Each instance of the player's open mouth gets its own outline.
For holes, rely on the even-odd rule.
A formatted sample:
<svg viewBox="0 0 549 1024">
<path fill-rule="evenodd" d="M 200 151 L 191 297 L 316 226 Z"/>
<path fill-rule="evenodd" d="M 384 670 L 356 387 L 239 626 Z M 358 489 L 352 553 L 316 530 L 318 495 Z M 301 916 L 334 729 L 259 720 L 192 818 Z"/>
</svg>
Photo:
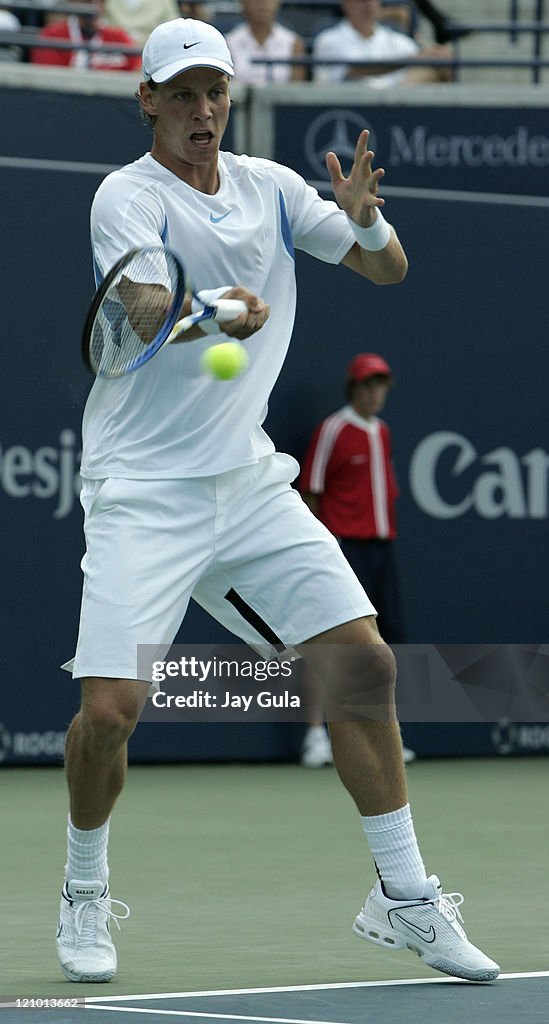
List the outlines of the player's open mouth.
<svg viewBox="0 0 549 1024">
<path fill-rule="evenodd" d="M 193 144 L 197 145 L 201 147 L 206 147 L 211 142 L 213 138 L 213 133 L 206 130 L 193 133 L 190 137 Z"/>
</svg>

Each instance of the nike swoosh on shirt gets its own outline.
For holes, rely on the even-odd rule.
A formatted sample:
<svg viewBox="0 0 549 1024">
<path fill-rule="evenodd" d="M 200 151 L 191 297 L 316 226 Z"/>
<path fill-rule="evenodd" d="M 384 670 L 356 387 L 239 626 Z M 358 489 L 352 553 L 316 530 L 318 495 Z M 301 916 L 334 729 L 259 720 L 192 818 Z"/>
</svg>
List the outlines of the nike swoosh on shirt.
<svg viewBox="0 0 549 1024">
<path fill-rule="evenodd" d="M 187 49 L 196 45 L 198 45 L 199 40 L 190 44 L 184 44 L 184 49 Z"/>
<path fill-rule="evenodd" d="M 227 217 L 232 211 L 232 210 L 227 211 L 227 212 L 220 216 L 214 216 L 213 213 L 210 213 L 210 221 L 213 223 L 218 223 Z"/>
<path fill-rule="evenodd" d="M 398 920 L 409 929 L 425 941 L 431 943 L 435 941 L 436 935 L 434 927 L 431 925 L 428 929 L 424 929 L 408 921 L 398 913 L 394 914 Z"/>
</svg>

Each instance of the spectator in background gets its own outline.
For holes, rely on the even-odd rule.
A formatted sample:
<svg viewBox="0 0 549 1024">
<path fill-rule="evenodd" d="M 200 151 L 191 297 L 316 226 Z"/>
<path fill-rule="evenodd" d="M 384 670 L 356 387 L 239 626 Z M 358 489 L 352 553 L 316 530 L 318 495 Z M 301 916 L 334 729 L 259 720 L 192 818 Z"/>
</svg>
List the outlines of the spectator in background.
<svg viewBox="0 0 549 1024">
<path fill-rule="evenodd" d="M 349 66 L 345 64 L 319 66 L 314 69 L 314 80 L 318 82 L 330 82 L 354 79 L 367 79 L 368 86 L 382 88 L 398 84 L 418 84 L 428 82 L 449 80 L 451 69 L 436 67 L 397 68 L 400 60 L 416 56 L 450 58 L 452 54 L 451 48 L 442 46 L 421 47 L 414 39 L 380 23 L 382 8 L 380 0 L 342 0 L 343 19 L 338 24 L 319 33 L 313 45 L 313 56 L 318 59 L 367 60 L 395 60 L 395 69 L 378 69 L 366 66 Z"/>
<path fill-rule="evenodd" d="M 179 17 L 186 18 L 190 18 L 208 23 L 212 22 L 212 10 L 209 4 L 200 0 L 178 0 Z"/>
<path fill-rule="evenodd" d="M 180 16 L 177 0 L 105 0 L 105 14 L 109 24 L 122 28 L 128 33 L 141 45 L 151 32 L 158 24 L 175 19 Z"/>
<path fill-rule="evenodd" d="M 347 371 L 346 390 L 348 404 L 325 419 L 315 430 L 304 460 L 299 484 L 304 500 L 313 513 L 338 539 L 343 553 L 368 594 L 378 613 L 377 623 L 381 635 L 387 643 L 404 643 L 405 635 L 393 545 L 397 533 L 395 507 L 398 490 L 392 460 L 390 429 L 378 416 L 393 384 L 393 375 L 388 363 L 377 353 L 361 353 L 354 358 Z M 302 762 L 305 766 L 316 767 L 331 762 L 331 751 L 319 707 L 304 738 Z M 407 764 L 414 759 L 415 753 L 404 746 L 404 760 Z M 309 680 L 310 689 L 313 694 L 313 680 Z"/>
<path fill-rule="evenodd" d="M 104 0 L 95 0 L 97 14 L 79 15 L 72 15 L 53 21 L 40 31 L 40 36 L 46 40 L 56 39 L 70 41 L 74 44 L 74 49 L 54 49 L 37 47 L 31 50 L 30 60 L 34 64 L 64 66 L 83 70 L 136 71 L 141 68 L 141 58 L 139 54 L 133 56 L 118 52 L 106 52 L 101 50 L 102 44 L 120 44 L 126 47 L 135 47 L 135 40 L 121 28 L 107 25 L 102 16 L 104 12 Z M 78 49 L 81 43 L 89 44 L 93 49 Z M 74 0 L 67 0 L 72 4 Z"/>
<path fill-rule="evenodd" d="M 12 13 L 2 9 L 0 12 L 0 32 L 16 32 L 20 30 L 21 26 L 19 19 Z M 0 47 L 0 62 L 11 62 L 20 61 L 22 57 L 22 52 L 20 46 L 3 44 Z"/>
<path fill-rule="evenodd" d="M 240 82 L 253 85 L 265 84 L 270 81 L 280 82 L 305 80 L 307 71 L 303 66 L 279 64 L 271 65 L 252 64 L 253 60 L 263 58 L 288 58 L 302 56 L 305 51 L 304 41 L 298 34 L 282 25 L 276 20 L 280 5 L 280 0 L 242 0 L 242 10 L 245 20 L 225 35 L 233 60 L 237 77 Z"/>
</svg>

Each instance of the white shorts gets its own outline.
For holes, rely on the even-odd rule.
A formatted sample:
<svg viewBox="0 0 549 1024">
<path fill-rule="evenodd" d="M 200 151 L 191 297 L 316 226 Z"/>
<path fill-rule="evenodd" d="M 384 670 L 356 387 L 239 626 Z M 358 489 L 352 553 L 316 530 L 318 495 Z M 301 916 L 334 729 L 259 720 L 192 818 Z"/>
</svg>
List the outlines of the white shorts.
<svg viewBox="0 0 549 1024">
<path fill-rule="evenodd" d="M 191 597 L 232 633 L 250 645 L 264 649 L 266 643 L 288 648 L 339 624 L 377 613 L 342 553 L 337 542 L 308 509 L 291 483 L 299 471 L 298 463 L 288 455 L 274 453 L 253 464 L 217 476 L 180 479 L 127 479 L 83 480 L 81 499 L 85 514 L 86 552 L 82 561 L 84 583 L 76 657 L 63 666 L 76 677 L 137 678 L 137 644 L 170 645 L 178 632 Z"/>
</svg>

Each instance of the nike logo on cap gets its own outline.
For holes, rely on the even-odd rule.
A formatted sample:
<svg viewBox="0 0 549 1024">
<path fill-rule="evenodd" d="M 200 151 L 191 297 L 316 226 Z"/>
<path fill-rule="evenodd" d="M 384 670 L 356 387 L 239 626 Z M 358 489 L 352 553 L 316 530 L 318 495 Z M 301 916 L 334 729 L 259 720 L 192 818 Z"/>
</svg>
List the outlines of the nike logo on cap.
<svg viewBox="0 0 549 1024">
<path fill-rule="evenodd" d="M 184 45 L 184 49 L 187 49 L 196 45 L 198 45 L 199 41 L 197 41 L 190 44 L 182 44 Z"/>
<path fill-rule="evenodd" d="M 214 216 L 213 213 L 210 213 L 210 221 L 213 223 L 218 223 L 227 217 L 232 211 L 233 210 L 228 210 L 228 211 L 220 216 Z"/>
</svg>

